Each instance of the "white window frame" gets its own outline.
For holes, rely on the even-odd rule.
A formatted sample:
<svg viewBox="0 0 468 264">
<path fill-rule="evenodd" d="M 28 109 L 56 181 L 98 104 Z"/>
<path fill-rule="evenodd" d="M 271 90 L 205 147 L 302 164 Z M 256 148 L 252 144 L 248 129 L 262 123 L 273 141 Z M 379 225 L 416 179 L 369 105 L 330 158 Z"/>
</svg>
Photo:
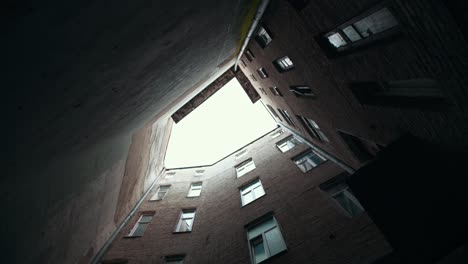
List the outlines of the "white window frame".
<svg viewBox="0 0 468 264">
<path fill-rule="evenodd" d="M 255 264 L 260 263 L 270 258 L 287 250 L 287 246 L 277 221 L 274 216 L 270 216 L 263 219 L 250 227 L 247 228 L 247 237 L 249 245 L 249 250 L 251 258 L 251 263 Z M 256 259 L 254 245 L 255 242 L 261 240 L 266 257 L 267 258 L 257 261 Z M 280 248 L 276 252 L 272 252 L 271 245 L 272 240 L 268 238 L 267 233 L 274 231 L 279 235 L 278 240 Z M 270 225 L 266 225 L 261 230 L 260 227 L 271 220 Z"/>
<path fill-rule="evenodd" d="M 191 232 L 193 229 L 194 221 L 196 213 L 196 209 L 185 209 L 181 211 L 179 218 L 179 220 L 176 226 L 175 233 L 180 233 Z M 191 224 L 188 229 L 189 230 L 181 230 L 183 221 L 184 221 L 188 220 L 191 219 Z M 193 216 L 189 216 L 192 214 L 193 214 Z"/>
<path fill-rule="evenodd" d="M 189 193 L 188 191 L 187 197 L 197 197 L 201 195 L 201 192 L 203 184 L 202 182 L 192 182 L 190 186 Z"/>
<path fill-rule="evenodd" d="M 247 205 L 262 197 L 266 194 L 260 179 L 257 179 L 240 188 L 240 192 L 241 202 L 242 207 Z M 246 197 L 249 196 L 252 198 L 249 202 L 246 202 Z"/>
<path fill-rule="evenodd" d="M 280 127 L 279 129 L 278 129 L 273 132 L 272 132 L 271 136 L 272 138 L 276 138 L 282 135 L 284 132 Z"/>
<path fill-rule="evenodd" d="M 302 143 L 300 140 L 293 135 L 291 135 L 287 137 L 276 143 L 277 148 L 283 153 L 284 153 L 294 148 Z"/>
<path fill-rule="evenodd" d="M 144 235 L 144 233 L 148 226 L 154 216 L 154 214 L 146 213 L 142 213 L 138 220 L 128 234 L 127 237 L 140 237 Z M 142 234 L 140 235 L 135 235 L 135 233 L 137 230 L 141 225 L 145 225 L 145 226 L 142 231 Z M 152 217 L 148 220 L 143 219 L 147 216 L 148 216 Z"/>
<path fill-rule="evenodd" d="M 294 162 L 303 173 L 306 173 L 316 167 L 317 167 L 327 161 L 327 159 L 318 153 L 311 149 L 297 156 L 292 159 Z M 318 163 L 310 158 L 314 156 L 315 156 L 322 160 Z M 299 160 L 304 159 L 303 162 Z M 304 162 L 305 163 L 307 164 L 303 166 Z"/>
<path fill-rule="evenodd" d="M 267 72 L 264 67 L 259 67 L 261 68 L 257 69 L 257 72 L 259 76 L 263 79 L 265 79 L 269 77 L 269 76 Z"/>
<path fill-rule="evenodd" d="M 262 48 L 264 48 L 269 45 L 272 41 L 273 40 L 271 36 L 268 32 L 263 26 L 259 26 L 259 27 L 256 34 L 256 39 Z"/>
<path fill-rule="evenodd" d="M 273 62 L 279 72 L 281 73 L 292 70 L 296 67 L 295 66 L 291 59 L 287 56 L 285 56 L 283 57 L 278 59 Z"/>
<path fill-rule="evenodd" d="M 329 142 L 329 140 L 328 138 L 315 121 L 309 118 L 303 117 L 304 116 L 299 116 L 300 120 L 301 119 L 309 133 L 312 136 L 321 141 L 325 142 Z"/>
<path fill-rule="evenodd" d="M 169 179 L 173 178 L 176 173 L 177 172 L 166 172 L 165 178 L 168 179 Z"/>
<path fill-rule="evenodd" d="M 243 149 L 234 154 L 236 160 L 237 160 L 244 156 L 248 153 L 248 149 Z"/>
<path fill-rule="evenodd" d="M 235 167 L 237 178 L 241 177 L 248 173 L 256 168 L 255 164 L 252 158 L 250 158 L 246 160 L 235 166 Z"/>
<path fill-rule="evenodd" d="M 150 201 L 157 201 L 162 200 L 166 197 L 168 192 L 169 192 L 170 188 L 171 185 L 160 185 L 158 188 L 157 192 L 150 198 Z M 161 188 L 167 188 L 167 190 L 165 190 L 164 195 L 162 197 L 158 198 L 158 194 L 161 192 Z"/>
</svg>

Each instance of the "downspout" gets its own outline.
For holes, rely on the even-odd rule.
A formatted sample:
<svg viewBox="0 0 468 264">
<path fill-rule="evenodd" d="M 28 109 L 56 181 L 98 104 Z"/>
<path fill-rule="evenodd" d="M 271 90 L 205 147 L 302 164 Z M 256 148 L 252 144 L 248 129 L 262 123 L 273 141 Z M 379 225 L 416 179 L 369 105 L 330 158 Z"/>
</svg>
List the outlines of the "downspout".
<svg viewBox="0 0 468 264">
<path fill-rule="evenodd" d="M 249 29 L 249 30 L 238 55 L 236 59 L 234 67 L 234 71 L 237 71 L 237 68 L 239 61 L 243 54 L 246 48 L 256 29 L 256 28 L 260 21 L 262 17 L 264 12 L 270 1 L 268 0 L 262 0 L 258 8 L 255 16 Z"/>
<path fill-rule="evenodd" d="M 333 162 L 346 171 L 350 174 L 352 174 L 356 171 L 352 167 L 348 165 L 336 157 L 321 148 L 316 145 L 315 145 L 301 135 L 293 129 L 290 128 L 280 123 L 279 123 L 282 128 L 288 131 L 307 145 L 319 154 L 323 156 L 329 160 Z"/>
<path fill-rule="evenodd" d="M 132 209 L 130 212 L 112 234 L 110 237 L 95 256 L 94 257 L 91 262 L 93 264 L 98 264 L 108 249 L 122 229 L 125 226 L 138 210 L 140 206 L 145 200 L 148 195 L 157 183 L 160 178 L 164 173 L 165 172 L 165 168 L 163 168 L 159 174 L 148 189 L 147 189 L 143 195 Z"/>
</svg>

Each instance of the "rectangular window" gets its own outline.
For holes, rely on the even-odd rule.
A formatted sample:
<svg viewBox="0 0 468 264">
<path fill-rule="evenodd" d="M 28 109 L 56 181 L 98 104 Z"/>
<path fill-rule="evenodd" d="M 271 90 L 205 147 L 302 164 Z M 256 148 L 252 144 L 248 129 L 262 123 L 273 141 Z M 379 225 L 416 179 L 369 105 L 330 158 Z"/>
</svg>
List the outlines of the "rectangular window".
<svg viewBox="0 0 468 264">
<path fill-rule="evenodd" d="M 244 149 L 240 151 L 235 154 L 235 158 L 236 160 L 242 157 L 248 153 L 248 149 Z"/>
<path fill-rule="evenodd" d="M 352 193 L 345 181 L 347 177 L 343 175 L 339 175 L 331 179 L 320 185 L 320 189 L 328 193 L 331 198 L 342 208 L 344 212 L 351 217 L 354 217 L 359 215 L 365 211 L 361 204 L 357 199 Z"/>
<path fill-rule="evenodd" d="M 170 179 L 173 178 L 176 173 L 177 172 L 167 172 L 165 176 L 166 179 Z"/>
<path fill-rule="evenodd" d="M 302 172 L 306 173 L 307 172 L 321 164 L 325 162 L 327 159 L 314 151 L 315 150 L 309 150 L 304 153 L 297 156 L 292 159 Z"/>
<path fill-rule="evenodd" d="M 283 134 L 285 132 L 281 129 L 277 129 L 279 130 L 274 131 L 271 135 L 272 138 L 276 138 Z"/>
<path fill-rule="evenodd" d="M 153 217 L 154 214 L 148 214 L 144 213 L 146 214 L 142 214 L 135 225 L 129 233 L 128 236 L 131 237 L 142 237 L 147 227 L 151 221 Z"/>
<path fill-rule="evenodd" d="M 329 140 L 323 132 L 315 121 L 309 118 L 306 118 L 302 116 L 298 116 L 298 117 L 301 121 L 307 130 L 308 133 L 313 137 L 320 140 L 320 141 L 329 142 Z"/>
<path fill-rule="evenodd" d="M 289 125 L 294 127 L 296 126 L 294 122 L 287 111 L 285 110 L 279 109 L 278 107 L 278 110 L 283 117 Z"/>
<path fill-rule="evenodd" d="M 194 176 L 199 177 L 204 175 L 205 171 L 206 170 L 196 170 Z"/>
<path fill-rule="evenodd" d="M 271 106 L 267 104 L 268 105 L 266 105 L 272 115 L 280 121 L 282 121 L 281 117 L 279 116 L 272 106 Z"/>
<path fill-rule="evenodd" d="M 192 231 L 194 221 L 196 210 L 194 209 L 185 209 L 187 210 L 182 210 L 179 221 L 177 225 L 175 233 L 176 232 L 188 232 Z"/>
<path fill-rule="evenodd" d="M 240 177 L 255 169 L 256 167 L 252 158 L 249 158 L 236 166 L 235 169 L 236 169 L 237 177 Z"/>
<path fill-rule="evenodd" d="M 247 65 L 243 59 L 241 59 L 241 64 L 245 67 L 247 67 Z"/>
<path fill-rule="evenodd" d="M 188 193 L 187 197 L 195 197 L 200 196 L 202 187 L 202 182 L 196 182 L 191 184 L 190 189 Z"/>
<path fill-rule="evenodd" d="M 268 78 L 268 75 L 266 71 L 263 67 L 262 67 L 258 69 L 257 72 L 262 79 Z"/>
<path fill-rule="evenodd" d="M 349 86 L 353 93 L 361 104 L 366 105 L 378 105 L 386 107 L 390 107 L 416 109 L 422 108 L 425 109 L 436 109 L 441 106 L 446 105 L 447 103 L 441 88 L 435 80 L 429 79 L 413 79 L 409 80 L 403 80 L 384 82 L 358 82 L 350 83 Z"/>
<path fill-rule="evenodd" d="M 293 70 L 295 67 L 293 63 L 289 57 L 287 56 L 285 56 L 281 58 L 274 61 L 273 60 L 273 64 L 278 71 L 278 72 L 282 73 L 288 71 Z"/>
<path fill-rule="evenodd" d="M 295 137 L 296 136 L 291 135 L 290 136 L 282 140 L 277 143 L 276 144 L 280 151 L 284 153 L 285 152 L 292 149 L 296 146 L 302 143 Z"/>
<path fill-rule="evenodd" d="M 245 53 L 246 56 L 249 61 L 252 62 L 254 58 L 255 58 L 253 52 L 252 54 L 251 50 L 247 49 Z"/>
<path fill-rule="evenodd" d="M 290 86 L 289 91 L 293 92 L 297 97 L 315 97 L 315 95 L 312 90 L 309 86 L 301 85 L 297 85 L 299 86 Z"/>
<path fill-rule="evenodd" d="M 269 216 L 261 221 L 247 227 L 247 235 L 249 243 L 250 250 L 252 263 L 259 263 L 275 255 L 287 250 L 287 247 L 277 222 L 273 216 Z"/>
<path fill-rule="evenodd" d="M 263 26 L 259 26 L 259 28 L 257 31 L 256 37 L 255 38 L 261 47 L 264 48 L 269 44 L 271 43 L 272 39 L 272 37 L 271 36 Z"/>
<path fill-rule="evenodd" d="M 259 89 L 264 95 L 268 95 L 267 94 L 264 88 L 259 88 Z"/>
<path fill-rule="evenodd" d="M 329 51 L 333 51 L 337 53 L 349 50 L 356 47 L 369 44 L 375 41 L 394 34 L 399 24 L 395 17 L 387 7 L 375 9 L 355 18 L 327 33 L 323 37 Z"/>
<path fill-rule="evenodd" d="M 271 87 L 269 88 L 273 95 L 274 94 L 276 96 L 283 96 L 279 89 L 280 88 L 275 87 Z"/>
<path fill-rule="evenodd" d="M 163 200 L 164 198 L 167 194 L 170 188 L 170 185 L 163 185 L 165 186 L 160 186 L 157 191 L 150 199 L 150 201 L 154 201 Z"/>
<path fill-rule="evenodd" d="M 242 206 L 244 206 L 248 204 L 265 195 L 265 192 L 261 183 L 260 179 L 258 179 L 254 181 L 245 186 L 240 189 L 241 200 Z"/>
<path fill-rule="evenodd" d="M 253 81 L 257 81 L 257 78 L 252 74 L 250 75 Z"/>
<path fill-rule="evenodd" d="M 172 255 L 170 256 L 165 256 L 165 263 L 176 264 L 183 264 L 185 256 L 183 255 Z"/>
<path fill-rule="evenodd" d="M 360 161 L 363 162 L 367 161 L 373 158 L 377 153 L 380 150 L 378 146 L 374 143 L 369 141 L 341 131 L 338 131 L 338 133 L 356 158 Z"/>
</svg>

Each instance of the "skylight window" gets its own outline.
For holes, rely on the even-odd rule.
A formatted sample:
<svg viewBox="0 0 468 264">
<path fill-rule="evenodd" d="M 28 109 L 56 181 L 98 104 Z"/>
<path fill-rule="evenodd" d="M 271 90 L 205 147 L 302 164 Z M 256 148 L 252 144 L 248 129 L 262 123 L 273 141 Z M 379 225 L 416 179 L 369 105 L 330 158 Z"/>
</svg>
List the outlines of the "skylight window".
<svg viewBox="0 0 468 264">
<path fill-rule="evenodd" d="M 251 142 L 268 133 L 276 128 L 277 124 L 265 108 L 260 101 L 253 104 L 239 83 L 236 78 L 234 78 L 202 104 L 179 122 L 173 125 L 165 160 L 165 164 L 166 168 L 173 168 L 210 165 L 234 152 L 239 149 L 241 149 Z"/>
</svg>

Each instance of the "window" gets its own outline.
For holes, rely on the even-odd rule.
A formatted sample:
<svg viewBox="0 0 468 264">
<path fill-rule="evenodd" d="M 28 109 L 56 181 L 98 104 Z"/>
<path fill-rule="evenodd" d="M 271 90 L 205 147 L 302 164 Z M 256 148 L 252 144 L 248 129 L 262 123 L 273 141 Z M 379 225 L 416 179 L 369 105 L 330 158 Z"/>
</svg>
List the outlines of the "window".
<svg viewBox="0 0 468 264">
<path fill-rule="evenodd" d="M 177 172 L 167 172 L 165 176 L 166 179 L 170 179 L 173 178 L 176 173 Z"/>
<path fill-rule="evenodd" d="M 242 206 L 244 206 L 248 204 L 265 195 L 265 192 L 261 183 L 260 179 L 258 179 L 254 181 L 245 186 L 240 189 L 241 200 Z"/>
<path fill-rule="evenodd" d="M 375 9 L 348 22 L 329 32 L 324 35 L 324 40 L 328 46 L 329 49 L 339 53 L 364 44 L 368 44 L 374 41 L 378 40 L 396 33 L 396 29 L 399 24 L 398 22 L 391 12 L 388 7 L 382 7 L 384 8 Z"/>
<path fill-rule="evenodd" d="M 325 162 L 327 159 L 314 151 L 315 150 L 309 150 L 304 153 L 297 156 L 292 159 L 302 172 L 306 173 L 307 172 L 321 164 Z"/>
<path fill-rule="evenodd" d="M 390 107 L 409 108 L 429 108 L 427 109 L 437 108 L 446 104 L 447 103 L 439 85 L 435 80 L 429 79 L 412 79 L 410 80 L 403 80 L 384 82 L 358 82 L 350 83 L 350 88 L 360 103 L 370 105 L 378 105 Z"/>
<path fill-rule="evenodd" d="M 274 61 L 273 60 L 273 64 L 278 71 L 278 72 L 282 73 L 288 71 L 289 71 L 295 68 L 293 63 L 289 57 L 288 56 L 284 56 L 286 57 L 283 57 Z"/>
<path fill-rule="evenodd" d="M 293 92 L 297 97 L 315 97 L 315 95 L 312 91 L 312 89 L 308 86 L 300 85 L 298 86 L 290 86 L 290 87 L 289 91 Z"/>
<path fill-rule="evenodd" d="M 257 78 L 252 74 L 250 75 L 253 81 L 257 81 Z"/>
<path fill-rule="evenodd" d="M 271 134 L 272 139 L 273 138 L 274 138 L 278 137 L 284 133 L 285 132 L 281 129 L 279 129 L 275 131 Z"/>
<path fill-rule="evenodd" d="M 276 144 L 280 151 L 284 153 L 285 152 L 292 149 L 296 146 L 302 143 L 295 137 L 296 136 L 291 135 L 290 136 L 282 140 L 277 143 Z"/>
<path fill-rule="evenodd" d="M 240 177 L 253 170 L 256 168 L 252 158 L 249 158 L 236 166 L 235 169 L 236 169 L 237 177 Z"/>
<path fill-rule="evenodd" d="M 146 229 L 153 217 L 154 213 L 149 214 L 145 213 L 143 214 L 142 214 L 135 225 L 129 233 L 128 236 L 131 237 L 142 237 Z"/>
<path fill-rule="evenodd" d="M 160 186 L 157 191 L 150 199 L 150 201 L 152 201 L 163 200 L 164 198 L 167 194 L 170 188 L 170 185 L 163 185 L 165 186 Z"/>
<path fill-rule="evenodd" d="M 329 140 L 323 132 L 315 121 L 311 119 L 300 116 L 298 116 L 298 117 L 306 128 L 308 133 L 313 137 L 321 141 L 329 142 Z"/>
<path fill-rule="evenodd" d="M 262 67 L 258 69 L 257 72 L 262 79 L 264 79 L 268 77 L 268 75 L 266 71 L 263 67 Z"/>
<path fill-rule="evenodd" d="M 248 153 L 248 149 L 244 149 L 240 151 L 235 154 L 235 158 L 236 160 L 242 157 Z"/>
<path fill-rule="evenodd" d="M 246 56 L 249 61 L 252 62 L 255 57 L 251 51 L 252 50 L 247 49 L 245 53 Z"/>
<path fill-rule="evenodd" d="M 195 215 L 196 211 L 195 209 L 185 209 L 187 210 L 182 210 L 179 221 L 177 225 L 175 233 L 176 232 L 188 232 L 192 231 L 194 220 Z"/>
<path fill-rule="evenodd" d="M 269 216 L 261 221 L 247 227 L 247 233 L 252 263 L 259 263 L 271 257 L 287 250 L 286 244 L 284 240 L 276 220 L 273 216 Z"/>
<path fill-rule="evenodd" d="M 263 26 L 259 26 L 256 37 L 255 38 L 261 47 L 264 48 L 272 41 L 272 37 L 271 36 Z"/>
<path fill-rule="evenodd" d="M 242 58 L 241 60 L 241 64 L 245 67 L 247 67 L 247 66 L 244 60 Z"/>
<path fill-rule="evenodd" d="M 373 158 L 380 150 L 380 148 L 374 143 L 341 131 L 338 131 L 338 133 L 346 144 L 353 154 L 359 161 L 364 162 Z"/>
<path fill-rule="evenodd" d="M 196 170 L 194 176 L 199 177 L 203 175 L 204 175 L 205 171 L 206 170 Z"/>
<path fill-rule="evenodd" d="M 274 109 L 274 108 L 267 104 L 268 105 L 266 105 L 272 115 L 280 121 L 282 121 L 281 117 L 280 117 Z"/>
<path fill-rule="evenodd" d="M 195 197 L 200 196 L 202 187 L 202 182 L 196 182 L 191 184 L 189 192 L 187 196 L 188 197 Z"/>
<path fill-rule="evenodd" d="M 294 122 L 291 118 L 289 114 L 286 110 L 283 110 L 278 108 L 278 110 L 283 117 L 289 125 L 295 127 L 295 123 Z"/>
<path fill-rule="evenodd" d="M 276 87 L 271 87 L 269 88 L 273 95 L 274 94 L 276 96 L 283 96 L 279 89 Z"/>
<path fill-rule="evenodd" d="M 259 88 L 259 89 L 263 94 L 267 95 L 267 94 L 264 88 Z"/>
<path fill-rule="evenodd" d="M 328 193 L 331 198 L 340 206 L 347 215 L 354 217 L 360 215 L 365 210 L 357 199 L 352 193 L 345 181 L 347 176 L 343 175 L 339 175 L 335 177 L 320 185 L 320 189 Z"/>
<path fill-rule="evenodd" d="M 170 256 L 165 256 L 165 263 L 176 264 L 183 264 L 185 256 L 183 255 L 172 255 Z"/>
</svg>

